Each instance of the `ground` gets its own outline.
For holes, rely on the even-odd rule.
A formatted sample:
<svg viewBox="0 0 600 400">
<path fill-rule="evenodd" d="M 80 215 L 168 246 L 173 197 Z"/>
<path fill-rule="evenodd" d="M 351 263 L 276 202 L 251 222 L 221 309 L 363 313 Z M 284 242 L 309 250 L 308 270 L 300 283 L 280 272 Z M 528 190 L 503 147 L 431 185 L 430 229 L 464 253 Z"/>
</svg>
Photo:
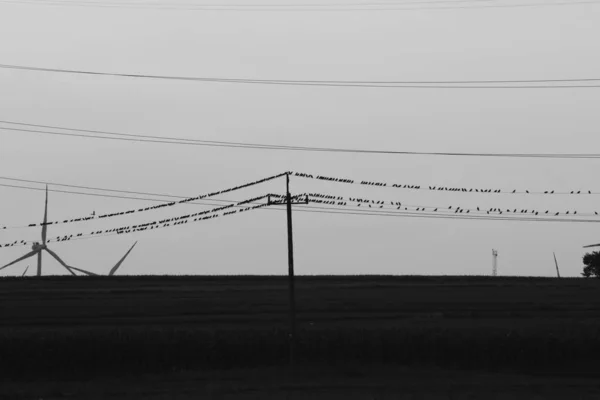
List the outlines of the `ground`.
<svg viewBox="0 0 600 400">
<path fill-rule="evenodd" d="M 584 279 L 461 277 L 329 277 L 298 277 L 296 289 L 298 337 L 304 341 L 298 348 L 304 359 L 292 370 L 286 366 L 289 319 L 288 284 L 286 277 L 84 277 L 0 278 L 0 399 L 299 399 L 600 399 L 600 375 L 594 373 L 600 350 L 600 280 Z M 375 355 L 366 365 L 363 358 Z"/>
<path fill-rule="evenodd" d="M 175 373 L 171 374 L 96 378 L 88 381 L 18 382 L 3 384 L 0 388 L 0 399 L 64 399 L 157 400 L 161 399 L 186 400 L 205 398 L 229 400 L 276 399 L 298 400 L 302 399 L 391 400 L 425 399 L 446 400 L 479 399 L 493 400 L 600 399 L 600 380 L 596 378 L 586 378 L 551 376 L 539 376 L 444 370 L 440 369 L 374 368 L 356 366 L 343 368 L 327 367 L 298 368 L 294 375 L 287 369 L 266 368 L 247 370 L 232 370 L 218 373 L 198 372 Z"/>
</svg>

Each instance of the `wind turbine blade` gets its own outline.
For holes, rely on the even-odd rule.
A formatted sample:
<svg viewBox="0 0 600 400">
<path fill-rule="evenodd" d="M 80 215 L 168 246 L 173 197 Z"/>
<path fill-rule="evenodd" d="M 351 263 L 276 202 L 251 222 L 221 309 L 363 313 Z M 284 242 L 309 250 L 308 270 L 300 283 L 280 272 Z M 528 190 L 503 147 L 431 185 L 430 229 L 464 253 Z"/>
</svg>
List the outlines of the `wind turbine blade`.
<svg viewBox="0 0 600 400">
<path fill-rule="evenodd" d="M 583 248 L 598 247 L 600 246 L 600 244 L 595 244 L 591 245 L 583 246 Z"/>
<path fill-rule="evenodd" d="M 48 187 L 46 184 L 46 188 L 45 207 L 44 218 L 42 228 L 42 243 L 46 245 L 47 229 L 47 221 L 48 201 Z"/>
<path fill-rule="evenodd" d="M 38 250 L 34 250 L 17 259 L 12 262 L 1 267 L 0 266 L 0 270 L 1 270 L 10 266 L 18 262 L 33 256 L 40 251 Z"/>
<path fill-rule="evenodd" d="M 136 245 L 137 244 L 137 240 L 129 250 L 115 266 L 110 270 L 109 275 L 109 276 L 113 276 L 116 272 L 120 266 Z"/>
<path fill-rule="evenodd" d="M 22 275 L 23 278 L 26 274 L 28 270 L 29 266 L 28 265 Z"/>
<path fill-rule="evenodd" d="M 73 275 L 76 276 L 75 272 L 71 269 L 71 267 L 66 264 L 58 255 L 51 250 L 47 248 L 46 247 L 46 251 L 53 257 L 64 267 Z"/>
<path fill-rule="evenodd" d="M 76 271 L 86 274 L 90 276 L 98 276 L 98 274 L 93 273 L 89 271 L 85 270 L 70 266 L 69 268 Z"/>
<path fill-rule="evenodd" d="M 559 268 L 555 254 L 554 252 L 553 254 L 556 267 L 557 275 L 559 279 L 560 277 Z"/>
</svg>

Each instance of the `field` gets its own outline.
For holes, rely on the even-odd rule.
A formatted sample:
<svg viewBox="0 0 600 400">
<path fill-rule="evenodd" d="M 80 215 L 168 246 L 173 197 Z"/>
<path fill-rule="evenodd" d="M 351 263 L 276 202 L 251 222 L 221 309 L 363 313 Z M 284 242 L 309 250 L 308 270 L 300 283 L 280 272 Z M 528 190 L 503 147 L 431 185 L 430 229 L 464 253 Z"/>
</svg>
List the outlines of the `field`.
<svg viewBox="0 0 600 400">
<path fill-rule="evenodd" d="M 467 393 L 481 393 L 507 385 L 520 388 L 507 395 L 546 398 L 545 393 L 566 395 L 577 386 L 579 395 L 599 396 L 597 362 L 600 358 L 600 280 L 571 278 L 437 277 L 338 276 L 302 277 L 296 278 L 297 334 L 294 372 L 288 369 L 289 302 L 287 277 L 172 277 L 57 277 L 0 279 L 0 377 L 0 398 L 30 398 L 44 392 L 47 399 L 75 391 L 77 399 L 112 388 L 110 398 L 135 398 L 132 393 L 144 386 L 142 398 L 182 398 L 199 385 L 231 398 L 267 398 L 267 392 L 278 398 L 291 390 L 297 398 L 319 398 L 317 392 L 329 393 L 322 398 L 349 398 L 364 392 L 364 398 L 411 398 L 397 396 L 439 388 L 439 398 L 460 398 Z M 364 385 L 349 392 L 334 392 L 362 381 Z M 152 397 L 178 390 L 182 397 Z M 396 396 L 382 389 L 397 387 Z M 483 386 L 475 389 L 474 373 Z M 284 390 L 272 382 L 287 382 Z M 229 382 L 215 390 L 215 382 Z"/>
</svg>

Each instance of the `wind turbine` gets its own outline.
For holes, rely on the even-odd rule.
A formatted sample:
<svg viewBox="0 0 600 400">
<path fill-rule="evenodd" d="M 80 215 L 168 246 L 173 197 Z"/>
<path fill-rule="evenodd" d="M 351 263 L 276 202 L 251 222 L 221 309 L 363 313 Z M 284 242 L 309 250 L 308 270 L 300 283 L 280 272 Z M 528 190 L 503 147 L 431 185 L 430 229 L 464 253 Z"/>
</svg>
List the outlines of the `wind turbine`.
<svg viewBox="0 0 600 400">
<path fill-rule="evenodd" d="M 36 242 L 32 245 L 32 251 L 8 264 L 0 267 L 1 270 L 30 257 L 37 255 L 37 276 L 41 276 L 42 272 L 42 252 L 45 250 L 73 275 L 76 275 L 74 271 L 78 271 L 90 275 L 96 275 L 92 273 L 81 269 L 68 266 L 58 255 L 47 247 L 47 232 L 48 190 L 47 185 L 46 188 L 45 209 L 41 235 L 42 243 Z"/>
<path fill-rule="evenodd" d="M 125 259 L 130 253 L 136 245 L 137 244 L 137 240 L 133 245 L 127 252 L 111 270 L 110 269 L 109 276 L 113 276 L 121 265 Z"/>
<path fill-rule="evenodd" d="M 556 270 L 558 278 L 560 278 L 559 268 L 557 260 L 554 251 L 553 254 L 556 267 Z"/>
</svg>

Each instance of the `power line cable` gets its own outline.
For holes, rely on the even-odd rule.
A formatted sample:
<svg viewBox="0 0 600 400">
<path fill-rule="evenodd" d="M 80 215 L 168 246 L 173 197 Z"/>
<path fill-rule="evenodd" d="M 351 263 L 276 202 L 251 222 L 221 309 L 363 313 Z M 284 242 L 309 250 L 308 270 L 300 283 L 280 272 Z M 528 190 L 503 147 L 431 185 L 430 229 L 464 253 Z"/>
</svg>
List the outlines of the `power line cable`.
<svg viewBox="0 0 600 400">
<path fill-rule="evenodd" d="M 47 0 L 42 3 L 31 0 L 0 0 L 0 3 L 26 5 L 65 6 L 110 8 L 145 8 L 155 10 L 181 10 L 214 11 L 262 12 L 270 11 L 289 12 L 341 12 L 364 11 L 402 11 L 437 10 L 454 10 L 500 8 L 522 8 L 556 6 L 568 6 L 590 4 L 599 4 L 593 0 L 582 0 L 566 2 L 540 3 L 491 4 L 487 5 L 474 4 L 476 0 L 470 5 L 452 5 L 461 1 L 450 1 L 442 2 L 450 5 L 430 3 L 430 6 L 420 7 L 416 1 L 413 7 L 408 3 L 393 5 L 375 5 L 367 4 L 356 6 L 349 4 L 341 5 L 323 5 L 322 7 L 297 5 L 288 7 L 284 5 L 256 6 L 239 4 L 234 6 L 218 5 L 211 6 L 205 5 L 190 6 L 158 5 L 154 6 L 117 3 L 67 2 L 63 0 Z"/>
<path fill-rule="evenodd" d="M 412 205 L 403 203 L 399 201 L 394 201 L 376 200 L 364 198 L 349 197 L 329 195 L 320 193 L 308 193 L 311 203 L 324 204 L 343 206 L 350 206 L 348 202 L 353 203 L 358 207 L 373 209 L 390 209 L 390 204 L 394 210 L 414 210 L 422 213 L 426 210 L 433 211 L 434 214 L 447 214 L 452 215 L 456 214 L 485 215 L 509 215 L 552 216 L 557 217 L 560 215 L 585 217 L 590 216 L 599 216 L 598 212 L 578 213 L 578 210 L 554 211 L 546 210 L 545 211 L 535 209 L 518 207 L 507 208 L 493 207 L 465 207 L 453 205 L 449 206 L 434 206 Z"/>
<path fill-rule="evenodd" d="M 295 177 L 340 184 L 365 186 L 369 187 L 412 190 L 418 191 L 445 192 L 467 194 L 499 194 L 522 195 L 547 195 L 551 196 L 558 195 L 573 195 L 577 196 L 584 195 L 600 195 L 600 191 L 582 190 L 561 191 L 553 190 L 538 191 L 526 189 L 516 190 L 518 189 L 507 190 L 507 189 L 472 187 L 460 187 L 437 185 L 423 185 L 388 182 L 380 180 L 373 181 L 369 180 L 358 180 L 339 177 L 323 176 L 323 175 L 294 172 L 293 175 Z"/>
<path fill-rule="evenodd" d="M 158 75 L 117 73 L 38 67 L 8 64 L 0 64 L 0 68 L 6 69 L 39 72 L 45 72 L 82 75 L 132 78 L 184 81 L 241 84 L 256 84 L 279 85 L 337 87 L 398 88 L 468 89 L 520 89 L 599 88 L 600 84 L 593 85 L 573 84 L 559 86 L 555 85 L 543 85 L 549 83 L 572 83 L 599 82 L 600 78 L 545 79 L 533 80 L 514 80 L 460 81 L 346 81 L 324 80 L 298 80 L 264 79 L 193 77 Z M 537 84 L 539 85 L 513 85 L 519 83 Z"/>
<path fill-rule="evenodd" d="M 162 204 L 123 211 L 93 216 L 78 217 L 69 219 L 59 220 L 47 223 L 47 225 L 62 224 L 80 222 L 84 222 L 101 219 L 150 211 L 161 208 L 174 206 L 180 204 L 184 204 L 203 199 L 235 191 L 269 181 L 278 178 L 287 174 L 288 172 L 272 176 L 226 189 L 188 198 L 183 198 L 182 200 L 165 202 L 164 200 L 151 200 L 162 202 Z M 102 197 L 125 198 L 137 200 L 143 200 L 140 198 L 134 198 L 114 195 L 102 195 L 96 194 L 97 196 Z M 12 185 L 0 184 L 0 186 L 25 189 L 38 190 L 34 188 L 20 187 L 16 185 Z M 95 195 L 87 193 L 68 191 L 62 191 L 54 190 L 58 192 L 78 194 L 89 195 Z M 27 227 L 41 226 L 43 223 L 30 223 Z M 0 229 L 6 229 L 10 227 L 0 227 Z"/>
<path fill-rule="evenodd" d="M 593 153 L 589 154 L 579 153 L 478 153 L 454 152 L 427 152 L 405 151 L 379 150 L 356 149 L 325 147 L 308 147 L 277 145 L 231 142 L 223 142 L 191 141 L 191 138 L 186 141 L 170 140 L 165 136 L 163 140 L 145 139 L 144 135 L 122 134 L 132 137 L 114 137 L 50 131 L 4 127 L 0 127 L 0 130 L 31 133 L 63 136 L 102 140 L 109 140 L 129 142 L 143 142 L 163 144 L 171 144 L 216 147 L 273 150 L 296 151 L 340 153 L 365 154 L 392 155 L 406 155 L 482 157 L 521 158 L 574 159 L 596 159 L 600 158 L 600 153 Z M 77 130 L 70 128 L 57 128 L 54 129 L 67 129 L 79 132 L 83 132 L 86 130 Z"/>
<path fill-rule="evenodd" d="M 215 218 L 220 216 L 224 216 L 254 210 L 268 206 L 270 204 L 266 203 L 255 205 L 248 205 L 268 196 L 266 195 L 261 196 L 234 203 L 229 204 L 208 210 L 202 211 L 195 213 L 163 219 L 159 221 L 152 221 L 140 224 L 94 231 L 88 234 L 79 233 L 69 234 L 58 236 L 54 239 L 49 239 L 48 242 L 61 242 L 81 239 L 83 238 L 100 237 L 133 233 L 181 225 L 190 222 L 197 222 Z M 36 241 L 19 240 L 10 243 L 0 244 L 0 248 L 27 245 Z M 237 206 L 239 209 L 230 210 Z"/>
<path fill-rule="evenodd" d="M 317 207 L 302 205 L 296 205 L 300 209 L 294 211 L 309 212 L 350 215 L 362 215 L 383 216 L 415 218 L 434 218 L 445 219 L 468 220 L 508 221 L 525 222 L 553 222 L 586 223 L 600 223 L 600 220 L 590 219 L 560 218 L 555 219 L 551 218 L 521 217 L 495 216 L 483 216 L 475 215 L 471 216 L 461 215 L 443 215 L 432 213 L 420 213 L 397 211 L 378 211 L 370 209 L 368 210 L 360 210 L 346 211 L 340 207 Z"/>
</svg>

